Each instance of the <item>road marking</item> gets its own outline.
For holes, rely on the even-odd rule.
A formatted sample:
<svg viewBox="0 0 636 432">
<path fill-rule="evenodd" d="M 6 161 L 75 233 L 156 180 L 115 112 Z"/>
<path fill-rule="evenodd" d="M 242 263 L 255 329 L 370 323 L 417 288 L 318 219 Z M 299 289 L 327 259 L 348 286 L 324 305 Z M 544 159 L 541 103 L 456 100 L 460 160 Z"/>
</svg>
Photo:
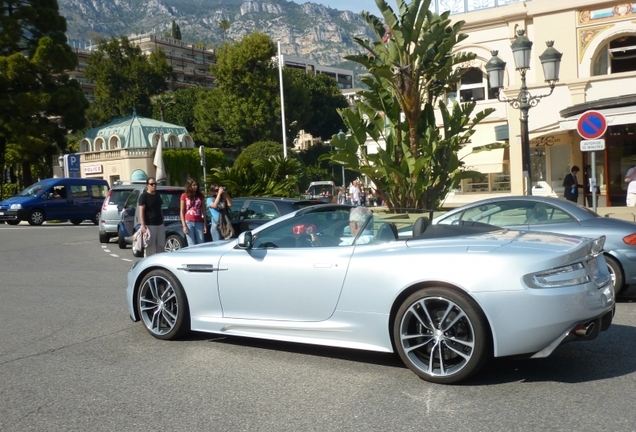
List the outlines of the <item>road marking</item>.
<svg viewBox="0 0 636 432">
<path fill-rule="evenodd" d="M 122 258 L 123 261 L 131 262 L 135 261 L 130 259 L 125 258 Z"/>
<path fill-rule="evenodd" d="M 112 252 L 108 249 L 104 249 L 104 252 L 108 253 Z"/>
<path fill-rule="evenodd" d="M 120 257 L 116 254 L 112 254 L 111 252 L 110 256 L 118 258 Z"/>
</svg>

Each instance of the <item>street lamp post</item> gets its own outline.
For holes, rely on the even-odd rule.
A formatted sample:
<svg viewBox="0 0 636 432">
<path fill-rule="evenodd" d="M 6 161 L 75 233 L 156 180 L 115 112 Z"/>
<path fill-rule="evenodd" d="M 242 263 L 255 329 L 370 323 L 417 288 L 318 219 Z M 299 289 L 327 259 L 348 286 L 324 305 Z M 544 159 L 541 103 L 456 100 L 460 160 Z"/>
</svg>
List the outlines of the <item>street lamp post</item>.
<svg viewBox="0 0 636 432">
<path fill-rule="evenodd" d="M 517 98 L 507 98 L 500 95 L 504 86 L 503 82 L 506 63 L 497 56 L 498 51 L 491 51 L 492 57 L 485 66 L 488 76 L 490 87 L 498 91 L 497 97 L 499 101 L 508 103 L 514 108 L 520 110 L 520 129 L 522 145 L 522 157 L 524 176 L 527 180 L 526 187 L 526 195 L 532 195 L 532 181 L 530 151 L 530 142 L 528 124 L 528 114 L 530 108 L 538 105 L 540 99 L 551 95 L 559 78 L 559 71 L 562 54 L 557 51 L 553 46 L 554 41 L 546 41 L 547 49 L 539 56 L 544 72 L 545 82 L 549 84 L 550 90 L 548 94 L 532 96 L 529 92 L 526 83 L 526 73 L 530 68 L 531 51 L 533 43 L 525 35 L 525 30 L 518 30 L 515 40 L 511 45 L 516 69 L 521 74 L 521 86 Z"/>
</svg>

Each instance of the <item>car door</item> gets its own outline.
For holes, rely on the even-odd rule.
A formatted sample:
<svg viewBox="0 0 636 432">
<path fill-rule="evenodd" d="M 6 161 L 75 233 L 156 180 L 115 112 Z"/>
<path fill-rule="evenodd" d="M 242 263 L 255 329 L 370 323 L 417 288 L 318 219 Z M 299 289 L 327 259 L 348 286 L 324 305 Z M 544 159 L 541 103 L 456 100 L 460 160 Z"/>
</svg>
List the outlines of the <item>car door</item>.
<svg viewBox="0 0 636 432">
<path fill-rule="evenodd" d="M 286 220 L 258 233 L 251 250 L 233 249 L 220 259 L 218 276 L 219 292 L 225 318 L 262 320 L 284 320 L 313 322 L 326 320 L 332 315 L 337 305 L 351 256 L 354 248 L 350 246 L 338 246 L 339 238 L 349 219 L 333 218 L 327 212 L 315 218 L 310 214 Z M 306 239 L 310 230 L 319 234 L 329 233 L 322 236 L 324 243 L 313 247 Z"/>
<path fill-rule="evenodd" d="M 137 189 L 132 192 L 128 197 L 124 205 L 124 209 L 121 213 L 121 220 L 123 224 L 126 231 L 127 236 L 132 236 L 134 231 L 136 211 L 138 205 L 138 201 L 141 191 Z"/>
<path fill-rule="evenodd" d="M 88 184 L 70 184 L 67 189 L 70 191 L 69 197 L 71 203 L 68 208 L 69 212 L 69 219 L 77 219 L 82 220 L 87 219 L 91 219 L 95 210 L 90 196 Z"/>
<path fill-rule="evenodd" d="M 72 199 L 68 195 L 68 188 L 65 184 L 59 183 L 48 189 L 37 198 L 41 200 L 46 216 L 46 220 L 58 220 L 69 219 L 72 214 L 73 216 L 72 203 Z"/>
</svg>

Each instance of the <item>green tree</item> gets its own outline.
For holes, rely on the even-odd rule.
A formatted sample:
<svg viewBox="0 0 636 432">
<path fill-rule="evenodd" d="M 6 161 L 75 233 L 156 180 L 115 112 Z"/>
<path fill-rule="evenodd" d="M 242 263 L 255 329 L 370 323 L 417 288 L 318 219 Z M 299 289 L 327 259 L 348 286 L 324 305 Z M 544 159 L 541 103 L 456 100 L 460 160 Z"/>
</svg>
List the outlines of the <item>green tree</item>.
<svg viewBox="0 0 636 432">
<path fill-rule="evenodd" d="M 354 39 L 368 54 L 345 57 L 364 66 L 369 72 L 362 80 L 369 88 L 359 93 L 365 103 L 358 104 L 356 110 L 339 110 L 350 133 L 346 136 L 334 135 L 330 143 L 337 149 L 328 158 L 364 174 L 373 181 L 390 208 L 414 208 L 435 209 L 451 189 L 458 186 L 462 179 L 472 177 L 477 173 L 463 170 L 463 165 L 456 153 L 469 142 L 477 124 L 493 111 L 488 110 L 478 113 L 471 119 L 476 103 L 458 104 L 448 108 L 444 102 L 445 86 L 457 82 L 461 75 L 461 70 L 455 66 L 473 59 L 475 54 L 454 52 L 455 46 L 468 36 L 460 32 L 464 22 L 459 21 L 452 24 L 448 12 L 438 15 L 430 11 L 431 0 L 414 0 L 408 4 L 403 0 L 397 0 L 399 15 L 383 0 L 375 0 L 384 21 L 366 12 L 362 15 L 377 37 L 373 42 Z M 377 154 L 367 154 L 364 150 L 368 136 L 376 142 L 384 139 L 385 149 L 380 148 Z M 438 129 L 435 114 L 436 107 L 444 124 Z"/>
<path fill-rule="evenodd" d="M 238 164 L 222 169 L 213 169 L 209 181 L 226 186 L 231 196 L 266 196 L 289 197 L 298 195 L 298 182 L 303 170 L 302 163 L 292 158 L 285 159 L 281 156 L 272 156 L 272 157 L 244 165 Z"/>
<path fill-rule="evenodd" d="M 226 38 L 226 34 L 231 25 L 229 20 L 225 19 L 222 19 L 219 23 L 219 27 L 223 32 L 223 42 L 225 42 Z"/>
<path fill-rule="evenodd" d="M 193 138 L 198 142 L 211 147 L 222 147 L 225 142 L 225 134 L 219 114 L 219 108 L 223 94 L 217 89 L 206 89 L 200 93 L 192 113 L 194 118 L 194 129 Z"/>
<path fill-rule="evenodd" d="M 271 63 L 276 52 L 274 44 L 269 37 L 261 33 L 255 32 L 232 45 L 226 44 L 217 50 L 217 63 L 210 68 L 217 81 L 218 114 L 224 134 L 224 141 L 230 145 L 245 146 L 257 141 L 268 140 L 280 141 L 281 131 L 275 125 L 280 125 L 280 109 L 277 74 Z"/>
<path fill-rule="evenodd" d="M 177 40 L 182 40 L 180 27 L 173 19 L 171 27 L 171 38 Z"/>
<path fill-rule="evenodd" d="M 100 42 L 97 50 L 91 54 L 87 61 L 85 73 L 86 78 L 95 84 L 95 100 L 91 107 L 90 115 L 93 122 L 100 124 L 116 118 L 130 115 L 134 108 L 141 116 L 150 116 L 152 112 L 151 96 L 163 93 L 168 87 L 168 80 L 174 79 L 172 68 L 168 63 L 162 49 L 145 56 L 139 47 L 133 44 L 125 37 L 121 37 Z"/>
<path fill-rule="evenodd" d="M 77 81 L 70 80 L 65 71 L 76 68 L 78 58 L 65 41 L 66 21 L 60 14 L 56 0 L 29 1 L 21 0 L 4 0 L 0 7 L 0 167 L 3 181 L 6 162 L 20 164 L 24 184 L 32 184 L 32 169 L 38 167 L 38 175 L 49 176 L 52 155 L 66 148 L 66 133 L 85 127 L 85 111 L 88 104 Z"/>
<path fill-rule="evenodd" d="M 309 108 L 310 116 L 308 120 L 302 124 L 302 128 L 315 137 L 319 137 L 327 141 L 332 135 L 345 128 L 344 122 L 338 112 L 339 109 L 343 109 L 348 107 L 347 101 L 340 90 L 336 81 L 332 78 L 324 74 L 318 74 L 314 76 L 308 75 L 309 79 L 307 85 L 309 96 Z"/>
<path fill-rule="evenodd" d="M 283 152 L 281 143 L 270 141 L 260 142 L 254 143 L 246 147 L 240 154 L 235 161 L 235 165 L 240 166 L 249 166 L 250 162 L 251 164 L 267 160 L 274 156 L 283 156 Z"/>
</svg>

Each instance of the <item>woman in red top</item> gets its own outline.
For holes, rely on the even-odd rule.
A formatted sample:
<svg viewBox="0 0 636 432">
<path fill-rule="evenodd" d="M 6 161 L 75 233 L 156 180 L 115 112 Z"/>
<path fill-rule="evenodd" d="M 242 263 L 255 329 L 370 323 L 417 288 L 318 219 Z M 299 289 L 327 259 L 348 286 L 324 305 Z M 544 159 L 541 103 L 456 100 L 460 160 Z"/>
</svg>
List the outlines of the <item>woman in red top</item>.
<svg viewBox="0 0 636 432">
<path fill-rule="evenodd" d="M 184 233 L 186 237 L 189 246 L 205 242 L 204 237 L 207 230 L 205 220 L 205 196 L 200 192 L 198 182 L 192 179 L 188 179 L 186 183 L 185 190 L 180 199 L 180 217 Z"/>
</svg>

